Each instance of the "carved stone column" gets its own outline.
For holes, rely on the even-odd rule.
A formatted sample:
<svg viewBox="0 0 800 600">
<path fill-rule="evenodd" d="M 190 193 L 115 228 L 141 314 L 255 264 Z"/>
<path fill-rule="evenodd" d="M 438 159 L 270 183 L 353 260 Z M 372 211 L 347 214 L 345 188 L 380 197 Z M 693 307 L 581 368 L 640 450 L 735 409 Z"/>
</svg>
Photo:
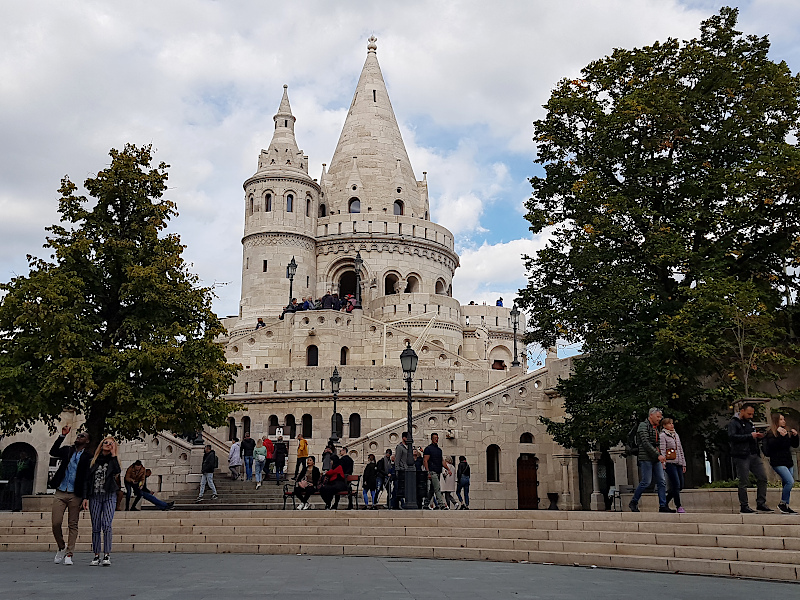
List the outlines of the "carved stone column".
<svg viewBox="0 0 800 600">
<path fill-rule="evenodd" d="M 625 448 L 621 443 L 613 448 L 609 449 L 609 454 L 614 464 L 615 487 L 622 492 L 627 491 L 632 487 L 629 478 L 627 457 L 623 456 L 625 452 Z"/>
<path fill-rule="evenodd" d="M 602 456 L 602 452 L 598 451 L 591 451 L 587 453 L 592 465 L 592 491 L 590 503 L 590 509 L 593 511 L 605 511 L 605 504 L 602 492 L 600 491 L 599 474 L 599 462 Z"/>
<path fill-rule="evenodd" d="M 560 505 L 563 510 L 574 510 L 580 507 L 580 497 L 577 480 L 575 481 L 577 474 L 577 467 L 578 453 L 571 451 L 567 451 L 561 454 L 556 454 L 552 455 L 559 461 L 562 469 L 561 494 Z"/>
</svg>

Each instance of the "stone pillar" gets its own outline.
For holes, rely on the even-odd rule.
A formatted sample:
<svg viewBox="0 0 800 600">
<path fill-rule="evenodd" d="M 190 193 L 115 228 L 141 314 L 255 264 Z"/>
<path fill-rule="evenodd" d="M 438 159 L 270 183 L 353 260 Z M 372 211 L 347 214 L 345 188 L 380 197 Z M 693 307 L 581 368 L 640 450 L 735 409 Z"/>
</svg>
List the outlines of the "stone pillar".
<svg viewBox="0 0 800 600">
<path fill-rule="evenodd" d="M 566 451 L 565 453 L 552 455 L 559 461 L 562 468 L 562 473 L 560 507 L 564 510 L 574 510 L 580 507 L 580 494 L 577 480 L 578 474 L 577 468 L 578 464 L 578 454 L 573 451 Z"/>
<path fill-rule="evenodd" d="M 592 482 L 593 490 L 591 495 L 590 508 L 593 511 L 605 511 L 605 504 L 602 492 L 600 491 L 599 474 L 599 462 L 602 456 L 602 452 L 598 451 L 591 451 L 587 453 L 592 465 Z"/>
<path fill-rule="evenodd" d="M 632 487 L 629 478 L 627 457 L 623 456 L 625 452 L 625 448 L 621 443 L 613 448 L 609 449 L 609 453 L 612 459 L 614 466 L 615 486 L 621 493 L 629 491 Z"/>
</svg>

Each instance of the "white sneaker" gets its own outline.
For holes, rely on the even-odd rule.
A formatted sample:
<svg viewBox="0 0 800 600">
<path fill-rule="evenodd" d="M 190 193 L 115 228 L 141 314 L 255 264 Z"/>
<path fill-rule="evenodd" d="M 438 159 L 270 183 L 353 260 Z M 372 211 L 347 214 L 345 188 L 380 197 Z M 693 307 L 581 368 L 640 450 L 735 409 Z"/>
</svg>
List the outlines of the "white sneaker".
<svg viewBox="0 0 800 600">
<path fill-rule="evenodd" d="M 110 556 L 107 553 L 102 560 L 102 565 L 105 566 L 110 566 L 111 564 Z"/>
<path fill-rule="evenodd" d="M 259 481 L 256 485 L 255 489 L 257 490 L 261 487 L 261 483 Z"/>
<path fill-rule="evenodd" d="M 304 505 L 302 502 L 295 507 L 295 510 L 303 510 L 304 506 Z"/>
<path fill-rule="evenodd" d="M 306 509 L 308 510 L 312 510 L 315 508 L 314 504 L 310 503 L 306 503 Z"/>
<path fill-rule="evenodd" d="M 54 563 L 57 564 L 61 564 L 63 561 L 66 554 L 66 548 L 62 549 L 59 549 L 56 554 L 54 558 Z"/>
<path fill-rule="evenodd" d="M 65 565 L 73 565 L 73 560 L 72 555 L 68 554 L 64 556 L 63 563 Z"/>
<path fill-rule="evenodd" d="M 90 566 L 99 566 L 100 564 L 101 559 L 100 559 L 99 555 L 98 555 L 94 557 L 90 564 Z"/>
</svg>

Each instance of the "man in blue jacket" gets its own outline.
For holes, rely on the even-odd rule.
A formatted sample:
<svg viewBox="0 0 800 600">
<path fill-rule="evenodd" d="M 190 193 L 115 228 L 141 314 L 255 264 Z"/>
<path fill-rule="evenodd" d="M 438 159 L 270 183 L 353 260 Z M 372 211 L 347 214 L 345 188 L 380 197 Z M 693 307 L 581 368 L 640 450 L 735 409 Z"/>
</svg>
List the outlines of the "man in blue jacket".
<svg viewBox="0 0 800 600">
<path fill-rule="evenodd" d="M 59 437 L 55 441 L 50 451 L 50 456 L 60 460 L 59 466 L 52 480 L 52 485 L 56 490 L 52 510 L 52 529 L 58 548 L 54 561 L 57 564 L 73 565 L 72 557 L 78 534 L 79 517 L 83 498 L 84 483 L 88 474 L 91 458 L 89 449 L 90 437 L 87 432 L 79 432 L 73 445 L 60 445 L 72 429 L 68 426 L 64 426 Z M 68 541 L 65 546 L 62 529 L 64 511 L 68 511 Z"/>
</svg>

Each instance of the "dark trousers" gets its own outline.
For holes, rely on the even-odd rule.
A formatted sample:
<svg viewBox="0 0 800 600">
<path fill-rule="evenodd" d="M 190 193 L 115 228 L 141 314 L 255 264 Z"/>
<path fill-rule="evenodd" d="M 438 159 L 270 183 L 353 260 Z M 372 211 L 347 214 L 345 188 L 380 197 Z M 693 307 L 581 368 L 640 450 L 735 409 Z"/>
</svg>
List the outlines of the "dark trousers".
<svg viewBox="0 0 800 600">
<path fill-rule="evenodd" d="M 340 478 L 329 484 L 323 486 L 320 490 L 320 495 L 326 506 L 327 507 L 331 506 L 331 503 L 334 497 L 336 497 L 336 503 L 334 507 L 338 506 L 338 493 L 347 489 L 347 483 L 342 479 Z"/>
<path fill-rule="evenodd" d="M 394 484 L 392 487 L 392 494 L 390 506 L 394 509 L 398 509 L 401 508 L 401 500 L 404 504 L 405 492 L 405 470 L 397 470 Z"/>
<path fill-rule="evenodd" d="M 749 475 L 752 471 L 757 481 L 757 506 L 766 504 L 767 475 L 760 455 L 750 455 L 746 457 L 733 457 L 737 478 L 739 479 L 738 494 L 740 505 L 743 507 L 749 505 L 747 489 L 749 482 Z"/>
<path fill-rule="evenodd" d="M 141 489 L 139 486 L 132 483 L 128 481 L 125 481 L 126 493 L 126 511 L 132 510 L 136 510 L 136 506 L 141 499 Z M 130 503 L 130 499 L 133 492 L 135 498 L 132 506 Z"/>
<path fill-rule="evenodd" d="M 676 509 L 681 507 L 680 491 L 682 490 L 684 483 L 684 478 L 683 467 L 676 463 L 666 463 L 666 471 L 667 479 L 669 484 L 666 496 L 666 503 L 668 504 L 674 498 Z"/>
<path fill-rule="evenodd" d="M 294 478 L 296 480 L 299 472 L 300 470 L 306 462 L 307 461 L 307 457 L 297 457 L 296 461 L 296 465 L 295 469 Z"/>
<path fill-rule="evenodd" d="M 305 488 L 300 487 L 296 486 L 293 493 L 296 498 L 302 503 L 308 503 L 310 496 L 314 494 L 315 490 L 314 486 L 309 486 Z"/>
</svg>

